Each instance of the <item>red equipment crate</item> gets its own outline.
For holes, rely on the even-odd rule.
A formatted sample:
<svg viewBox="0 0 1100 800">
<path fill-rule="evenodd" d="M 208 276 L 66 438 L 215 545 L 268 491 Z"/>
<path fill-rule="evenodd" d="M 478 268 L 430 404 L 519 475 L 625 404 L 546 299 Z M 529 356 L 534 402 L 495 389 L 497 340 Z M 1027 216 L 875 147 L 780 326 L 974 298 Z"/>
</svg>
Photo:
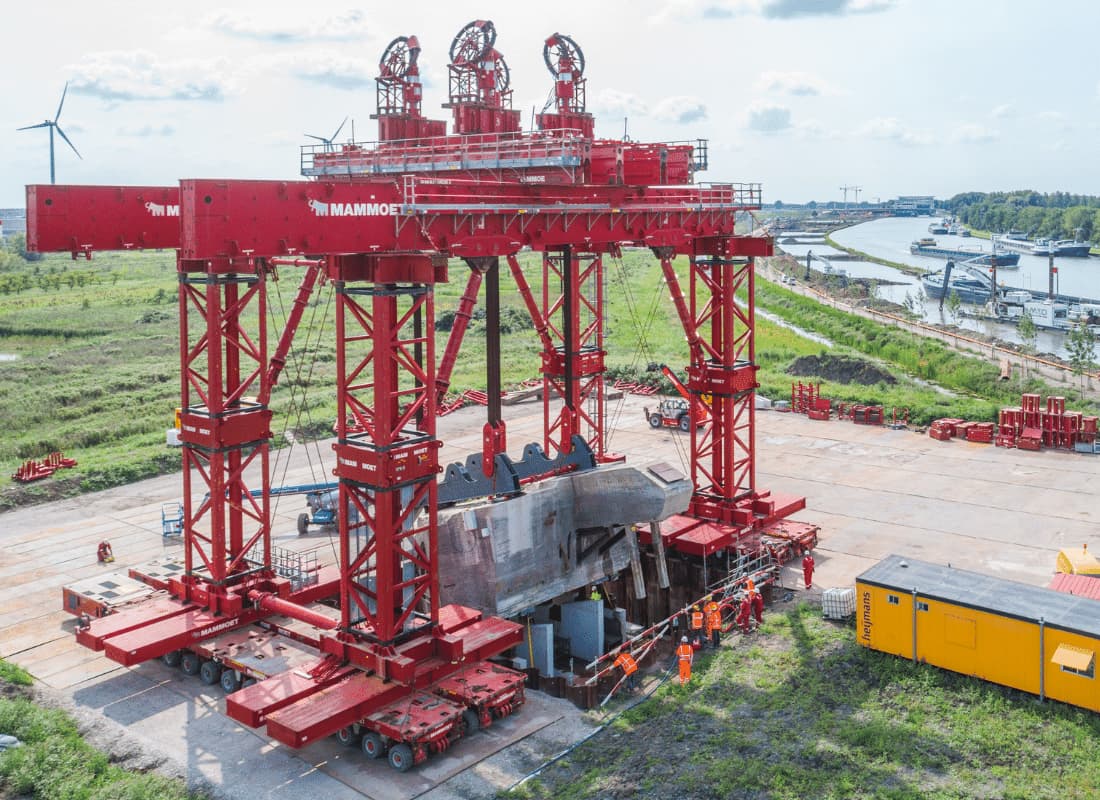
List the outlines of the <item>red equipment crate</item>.
<svg viewBox="0 0 1100 800">
<path fill-rule="evenodd" d="M 994 443 L 996 447 L 1016 448 L 1017 442 L 1015 433 L 1000 433 L 995 438 Z"/>
<path fill-rule="evenodd" d="M 873 425 L 882 425 L 884 417 L 884 410 L 882 406 L 871 406 L 857 405 L 852 407 L 852 419 L 854 424 Z"/>
<path fill-rule="evenodd" d="M 954 436 L 961 439 L 966 439 L 969 431 L 976 423 L 971 421 L 962 421 L 954 425 Z"/>
<path fill-rule="evenodd" d="M 949 441 L 952 437 L 950 430 L 942 427 L 937 427 L 934 422 L 933 425 L 929 428 L 928 433 L 929 437 L 941 441 Z"/>
<path fill-rule="evenodd" d="M 829 409 L 823 409 L 812 408 L 807 411 L 808 419 L 819 420 L 829 420 L 831 416 L 831 413 Z"/>
<path fill-rule="evenodd" d="M 1042 449 L 1042 432 L 1039 428 L 1031 427 L 1026 427 L 1017 440 L 1016 446 L 1020 449 L 1037 451 Z"/>
<path fill-rule="evenodd" d="M 967 431 L 966 436 L 967 441 L 982 443 L 992 443 L 994 436 L 994 423 L 979 422 L 972 424 Z"/>
<path fill-rule="evenodd" d="M 1048 396 L 1046 406 L 1048 412 L 1059 414 L 1065 413 L 1065 398 L 1058 396 Z"/>
<path fill-rule="evenodd" d="M 1022 396 L 1021 408 L 1025 413 L 1030 412 L 1040 412 L 1040 395 L 1036 394 L 1025 393 Z"/>
</svg>

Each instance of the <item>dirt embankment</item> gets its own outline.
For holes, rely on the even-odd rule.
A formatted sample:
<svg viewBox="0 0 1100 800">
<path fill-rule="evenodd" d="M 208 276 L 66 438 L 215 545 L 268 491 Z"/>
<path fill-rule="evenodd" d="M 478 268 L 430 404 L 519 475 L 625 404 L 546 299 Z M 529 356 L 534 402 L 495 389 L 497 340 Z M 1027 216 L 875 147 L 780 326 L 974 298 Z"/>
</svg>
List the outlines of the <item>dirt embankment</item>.
<svg viewBox="0 0 1100 800">
<path fill-rule="evenodd" d="M 812 377 L 843 384 L 857 384 L 867 386 L 883 383 L 891 385 L 897 382 L 895 377 L 888 372 L 868 361 L 848 356 L 821 355 L 823 356 L 804 356 L 795 360 L 786 370 L 788 374 L 804 377 Z"/>
</svg>

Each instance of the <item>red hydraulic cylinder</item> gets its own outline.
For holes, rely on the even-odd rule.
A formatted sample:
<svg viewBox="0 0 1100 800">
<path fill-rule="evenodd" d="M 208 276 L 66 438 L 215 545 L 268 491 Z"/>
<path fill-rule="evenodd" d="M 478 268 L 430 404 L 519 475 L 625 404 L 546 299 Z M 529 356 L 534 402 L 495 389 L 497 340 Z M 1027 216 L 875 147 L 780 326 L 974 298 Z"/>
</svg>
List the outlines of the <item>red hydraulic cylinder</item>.
<svg viewBox="0 0 1100 800">
<path fill-rule="evenodd" d="M 296 603 L 285 600 L 273 594 L 257 591 L 249 592 L 249 598 L 262 610 L 275 614 L 280 614 L 301 621 L 318 628 L 328 630 L 332 630 L 338 627 L 338 622 L 330 617 L 302 606 Z"/>
<path fill-rule="evenodd" d="M 443 355 L 439 364 L 436 379 L 436 399 L 438 403 L 449 389 L 451 376 L 464 336 L 469 324 L 481 284 L 484 272 L 471 265 L 471 271 L 466 288 L 461 297 Z"/>
</svg>

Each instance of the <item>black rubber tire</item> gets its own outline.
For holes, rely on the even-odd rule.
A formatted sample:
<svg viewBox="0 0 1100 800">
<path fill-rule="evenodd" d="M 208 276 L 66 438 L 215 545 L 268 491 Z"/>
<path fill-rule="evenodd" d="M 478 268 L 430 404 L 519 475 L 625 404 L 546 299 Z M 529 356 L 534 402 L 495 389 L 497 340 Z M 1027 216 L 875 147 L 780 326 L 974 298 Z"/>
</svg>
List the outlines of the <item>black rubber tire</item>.
<svg viewBox="0 0 1100 800">
<path fill-rule="evenodd" d="M 384 756 L 387 750 L 385 743 L 381 735 L 376 732 L 367 730 L 363 734 L 360 743 L 360 749 L 367 758 L 374 759 L 378 759 Z"/>
<path fill-rule="evenodd" d="M 472 709 L 466 709 L 462 715 L 465 726 L 465 734 L 468 735 L 472 734 L 478 731 L 480 727 L 480 723 L 478 713 Z"/>
<path fill-rule="evenodd" d="M 235 669 L 224 669 L 220 677 L 219 682 L 222 688 L 226 694 L 231 694 L 242 688 L 242 679 Z"/>
<path fill-rule="evenodd" d="M 413 754 L 411 749 L 407 744 L 399 743 L 390 748 L 388 755 L 388 759 L 391 766 L 398 772 L 406 772 L 413 766 Z"/>
<path fill-rule="evenodd" d="M 297 519 L 297 528 L 299 536 L 305 536 L 308 532 L 310 521 L 310 515 L 306 513 L 301 513 Z"/>
<path fill-rule="evenodd" d="M 680 430 L 685 432 L 689 432 L 691 428 L 691 419 L 690 414 L 684 414 L 679 417 L 678 421 L 678 425 Z"/>
<path fill-rule="evenodd" d="M 354 747 L 359 745 L 359 735 L 352 726 L 346 726 L 339 729 L 334 736 L 339 743 L 345 747 Z"/>
<path fill-rule="evenodd" d="M 208 685 L 214 685 L 219 683 L 222 673 L 222 667 L 214 661 L 208 660 L 203 662 L 200 668 L 199 675 L 202 682 Z"/>
<path fill-rule="evenodd" d="M 662 417 L 658 414 L 655 413 L 650 415 L 648 420 L 651 428 L 657 429 L 661 428 L 662 424 Z"/>
<path fill-rule="evenodd" d="M 182 651 L 180 666 L 182 672 L 189 676 L 193 676 L 198 675 L 202 664 L 202 659 L 196 653 L 189 651 Z"/>
<path fill-rule="evenodd" d="M 178 650 L 175 650 L 163 655 L 162 659 L 165 664 L 170 667 L 177 668 L 180 666 L 182 651 Z"/>
</svg>

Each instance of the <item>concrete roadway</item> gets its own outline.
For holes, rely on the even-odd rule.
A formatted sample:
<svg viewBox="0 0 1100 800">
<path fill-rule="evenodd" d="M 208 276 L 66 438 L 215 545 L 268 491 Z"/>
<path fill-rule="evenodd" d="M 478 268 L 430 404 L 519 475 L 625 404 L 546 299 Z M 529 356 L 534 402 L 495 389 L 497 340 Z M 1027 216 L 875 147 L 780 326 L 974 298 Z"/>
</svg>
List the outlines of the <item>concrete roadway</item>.
<svg viewBox="0 0 1100 800">
<path fill-rule="evenodd" d="M 119 724 L 168 755 L 191 780 L 210 782 L 224 797 L 437 798 L 490 796 L 589 731 L 594 721 L 565 702 L 532 693 L 523 711 L 403 776 L 327 740 L 295 752 L 223 717 L 221 693 L 156 662 L 128 670 L 74 644 L 73 618 L 61 610 L 60 586 L 181 551 L 178 543 L 160 536 L 160 504 L 179 499 L 180 477 L 176 475 L 0 515 L 0 655 L 28 669 L 40 682 L 74 703 L 79 717 Z M 916 433 L 758 411 L 758 488 L 806 495 L 809 507 L 798 517 L 822 525 L 813 596 L 823 587 L 851 585 L 855 576 L 882 557 L 895 552 L 1039 585 L 1049 581 L 1058 548 L 1086 543 L 1095 529 L 1095 486 L 1100 475 L 1100 458 L 1060 452 L 1031 453 L 957 441 L 942 443 Z M 654 399 L 629 397 L 607 403 L 615 425 L 609 449 L 626 454 L 633 464 L 657 459 L 686 470 L 686 434 L 648 429 L 641 410 Z M 322 530 L 299 538 L 293 523 L 303 504 L 300 498 L 286 496 L 276 506 L 274 544 L 296 550 L 314 549 L 323 564 L 335 561 L 334 539 Z M 481 449 L 482 408 L 467 408 L 440 420 L 444 463 Z M 319 448 L 298 447 L 275 471 L 277 485 L 325 480 L 333 464 L 327 442 Z M 513 454 L 542 431 L 541 403 L 505 407 Z M 119 562 L 106 567 L 94 561 L 97 541 L 110 539 Z M 800 570 L 792 564 L 783 578 L 788 587 L 800 586 Z M 318 451 L 326 466 L 316 467 Z"/>
</svg>

